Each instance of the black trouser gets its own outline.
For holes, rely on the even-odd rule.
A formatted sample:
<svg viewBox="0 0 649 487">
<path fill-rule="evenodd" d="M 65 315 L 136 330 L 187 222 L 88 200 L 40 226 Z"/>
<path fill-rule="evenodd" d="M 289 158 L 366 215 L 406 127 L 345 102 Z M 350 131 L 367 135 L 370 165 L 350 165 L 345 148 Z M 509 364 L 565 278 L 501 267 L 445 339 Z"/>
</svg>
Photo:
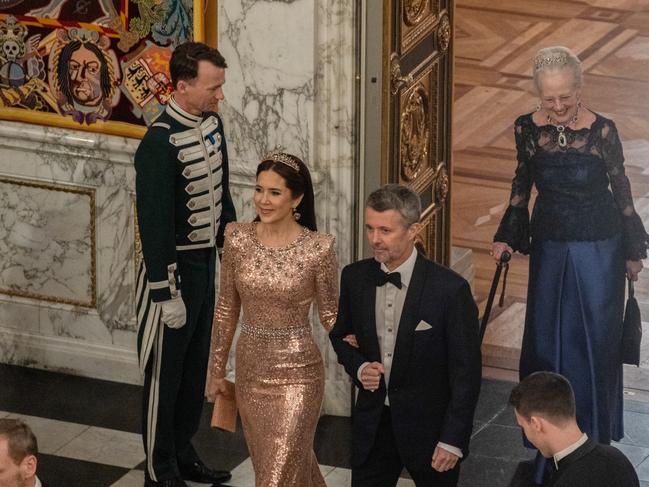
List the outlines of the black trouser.
<svg viewBox="0 0 649 487">
<path fill-rule="evenodd" d="M 180 475 L 179 466 L 188 465 L 199 459 L 191 443 L 191 439 L 198 429 L 203 405 L 215 296 L 215 248 L 177 252 L 182 297 L 186 307 L 187 319 L 185 326 L 179 329 L 172 329 L 160 322 L 151 356 L 145 371 L 143 398 L 142 432 L 147 461 L 146 470 L 148 477 L 154 480 L 166 480 Z"/>
<path fill-rule="evenodd" d="M 442 473 L 435 471 L 429 462 L 425 465 L 412 466 L 404 464 L 399 453 L 393 431 L 390 408 L 384 405 L 374 444 L 364 464 L 352 469 L 352 487 L 393 487 L 397 484 L 400 474 L 405 466 L 417 487 L 453 487 L 457 485 L 459 474 L 459 462 L 453 470 Z"/>
</svg>

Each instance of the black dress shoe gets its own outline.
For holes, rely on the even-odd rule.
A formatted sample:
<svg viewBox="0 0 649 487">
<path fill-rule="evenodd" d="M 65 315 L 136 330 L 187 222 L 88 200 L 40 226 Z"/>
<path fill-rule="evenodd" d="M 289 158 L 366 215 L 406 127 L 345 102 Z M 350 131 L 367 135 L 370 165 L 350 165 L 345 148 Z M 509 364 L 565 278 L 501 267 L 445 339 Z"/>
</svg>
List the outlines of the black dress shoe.
<svg viewBox="0 0 649 487">
<path fill-rule="evenodd" d="M 200 460 L 190 465 L 181 466 L 180 469 L 181 475 L 183 479 L 201 483 L 222 483 L 230 480 L 231 476 L 230 472 L 211 469 L 204 465 Z"/>
<path fill-rule="evenodd" d="M 158 481 L 154 481 L 147 477 L 149 476 L 145 474 L 145 480 L 144 487 L 189 487 L 184 480 L 180 478 L 176 478 Z"/>
</svg>

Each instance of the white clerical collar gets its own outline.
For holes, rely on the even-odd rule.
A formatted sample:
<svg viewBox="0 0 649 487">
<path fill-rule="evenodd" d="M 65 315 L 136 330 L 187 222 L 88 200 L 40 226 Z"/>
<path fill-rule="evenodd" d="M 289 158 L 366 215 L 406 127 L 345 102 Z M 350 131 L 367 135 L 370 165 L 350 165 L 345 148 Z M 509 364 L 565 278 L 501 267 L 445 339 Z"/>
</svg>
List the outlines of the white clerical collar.
<svg viewBox="0 0 649 487">
<path fill-rule="evenodd" d="M 38 477 L 37 475 L 35 478 L 35 486 L 33 487 L 42 487 L 42 484 L 39 478 Z"/>
<path fill-rule="evenodd" d="M 395 272 L 399 272 L 401 276 L 401 281 L 404 286 L 408 288 L 414 268 L 418 254 L 416 249 L 414 246 L 411 254 L 406 261 L 396 268 L 390 271 L 384 263 L 381 263 L 381 269 L 385 272 L 390 273 Z"/>
<path fill-rule="evenodd" d="M 575 451 L 585 443 L 588 439 L 587 433 L 583 433 L 582 437 L 579 440 L 568 447 L 553 455 L 553 457 L 556 469 L 558 470 L 558 465 L 559 461 L 566 457 Z"/>
<path fill-rule="evenodd" d="M 167 106 L 166 112 L 172 117 L 185 126 L 196 127 L 200 124 L 202 120 L 202 116 L 194 115 L 181 108 L 172 95 Z"/>
</svg>

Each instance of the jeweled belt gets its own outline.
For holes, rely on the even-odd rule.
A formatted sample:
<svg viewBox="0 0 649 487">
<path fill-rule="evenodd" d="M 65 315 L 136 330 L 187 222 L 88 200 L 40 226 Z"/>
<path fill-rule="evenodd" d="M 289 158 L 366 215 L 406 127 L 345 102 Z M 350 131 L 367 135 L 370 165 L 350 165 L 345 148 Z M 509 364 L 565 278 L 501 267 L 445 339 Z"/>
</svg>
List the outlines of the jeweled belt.
<svg viewBox="0 0 649 487">
<path fill-rule="evenodd" d="M 246 323 L 241 323 L 241 332 L 256 338 L 271 339 L 276 339 L 296 337 L 307 335 L 311 333 L 311 327 L 308 325 L 298 325 L 289 327 L 277 328 L 262 327 L 248 324 Z"/>
</svg>

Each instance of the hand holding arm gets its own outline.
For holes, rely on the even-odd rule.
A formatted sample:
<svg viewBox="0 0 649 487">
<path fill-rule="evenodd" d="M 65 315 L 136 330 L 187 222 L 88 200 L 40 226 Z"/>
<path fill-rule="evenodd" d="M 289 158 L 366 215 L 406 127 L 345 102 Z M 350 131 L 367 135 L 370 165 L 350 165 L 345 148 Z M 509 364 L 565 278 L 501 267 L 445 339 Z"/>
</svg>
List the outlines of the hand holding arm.
<svg viewBox="0 0 649 487">
<path fill-rule="evenodd" d="M 350 334 L 341 339 L 346 343 L 347 343 L 354 348 L 359 348 L 358 342 L 355 334 Z"/>
<path fill-rule="evenodd" d="M 315 277 L 316 297 L 318 311 L 321 324 L 325 328 L 327 332 L 331 331 L 336 321 L 338 306 L 338 267 L 335 249 L 335 238 L 327 236 L 329 238 L 328 247 L 324 253 Z"/>
<path fill-rule="evenodd" d="M 352 278 L 350 275 L 350 266 L 343 269 L 341 280 L 341 289 L 337 315 L 335 324 L 329 335 L 330 340 L 338 358 L 338 362 L 344 366 L 347 373 L 358 387 L 363 387 L 358 372 L 361 367 L 364 363 L 369 362 L 358 347 L 358 343 L 353 343 L 349 336 L 356 335 L 352 321 L 352 302 L 354 298 L 348 284 Z"/>
</svg>

